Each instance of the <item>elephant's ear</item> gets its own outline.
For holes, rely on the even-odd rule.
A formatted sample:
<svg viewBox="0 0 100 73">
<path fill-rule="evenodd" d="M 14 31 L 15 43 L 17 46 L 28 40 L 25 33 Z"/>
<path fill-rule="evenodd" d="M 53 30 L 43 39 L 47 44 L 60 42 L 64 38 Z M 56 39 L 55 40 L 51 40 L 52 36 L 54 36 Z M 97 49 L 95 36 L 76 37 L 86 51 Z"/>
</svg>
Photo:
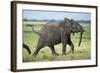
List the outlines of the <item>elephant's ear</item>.
<svg viewBox="0 0 100 73">
<path fill-rule="evenodd" d="M 64 18 L 64 25 L 68 26 L 66 27 L 71 27 L 71 24 L 69 19 L 68 18 Z"/>
<path fill-rule="evenodd" d="M 74 20 L 72 18 L 71 20 L 71 24 L 73 24 Z"/>
<path fill-rule="evenodd" d="M 72 18 L 71 21 L 74 21 Z"/>
</svg>

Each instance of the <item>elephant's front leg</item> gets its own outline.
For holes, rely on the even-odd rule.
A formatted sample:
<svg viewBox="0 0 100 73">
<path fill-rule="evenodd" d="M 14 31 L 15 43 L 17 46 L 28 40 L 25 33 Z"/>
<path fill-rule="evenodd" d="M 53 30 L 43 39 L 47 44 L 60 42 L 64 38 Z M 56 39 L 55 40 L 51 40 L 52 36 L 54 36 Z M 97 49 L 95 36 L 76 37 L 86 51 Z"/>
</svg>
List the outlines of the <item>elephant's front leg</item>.
<svg viewBox="0 0 100 73">
<path fill-rule="evenodd" d="M 62 55 L 66 55 L 66 43 L 62 43 Z"/>
<path fill-rule="evenodd" d="M 69 35 L 65 32 L 63 32 L 61 37 L 62 47 L 62 55 L 65 55 L 66 54 L 66 50 L 67 40 Z"/>
<path fill-rule="evenodd" d="M 71 51 L 74 55 L 74 46 L 72 42 L 71 41 L 70 47 L 71 45 Z"/>
<path fill-rule="evenodd" d="M 73 55 L 74 53 L 74 46 L 72 42 L 71 47 Z"/>
<path fill-rule="evenodd" d="M 67 43 L 70 47 L 71 45 L 71 51 L 74 55 L 74 46 L 70 38 L 70 36 Z"/>
</svg>

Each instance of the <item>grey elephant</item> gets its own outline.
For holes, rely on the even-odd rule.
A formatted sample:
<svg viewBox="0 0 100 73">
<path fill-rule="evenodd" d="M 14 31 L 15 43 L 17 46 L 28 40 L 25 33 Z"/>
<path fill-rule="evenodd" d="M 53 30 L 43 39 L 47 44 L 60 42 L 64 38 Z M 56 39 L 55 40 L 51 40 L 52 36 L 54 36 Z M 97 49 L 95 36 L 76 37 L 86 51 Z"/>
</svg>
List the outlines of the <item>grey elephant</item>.
<svg viewBox="0 0 100 73">
<path fill-rule="evenodd" d="M 58 45 L 56 44 L 62 43 L 62 55 L 65 55 L 66 53 L 66 46 L 67 44 L 72 47 L 71 48 L 72 53 L 74 53 L 74 46 L 71 40 L 71 33 L 76 33 L 80 32 L 80 37 L 78 46 L 80 46 L 82 40 L 82 36 L 84 31 L 83 27 L 77 22 L 72 19 L 64 18 L 64 20 L 59 22 L 49 22 L 45 25 L 43 26 L 40 33 L 37 34 L 40 36 L 38 41 L 37 48 L 36 48 L 34 53 L 33 54 L 34 56 L 38 56 L 37 55 L 41 48 L 45 47 L 46 46 L 47 46 L 51 49 L 52 55 L 58 55 L 58 53 L 56 53 L 54 46 L 54 45 Z M 38 32 L 33 31 L 36 33 Z"/>
</svg>

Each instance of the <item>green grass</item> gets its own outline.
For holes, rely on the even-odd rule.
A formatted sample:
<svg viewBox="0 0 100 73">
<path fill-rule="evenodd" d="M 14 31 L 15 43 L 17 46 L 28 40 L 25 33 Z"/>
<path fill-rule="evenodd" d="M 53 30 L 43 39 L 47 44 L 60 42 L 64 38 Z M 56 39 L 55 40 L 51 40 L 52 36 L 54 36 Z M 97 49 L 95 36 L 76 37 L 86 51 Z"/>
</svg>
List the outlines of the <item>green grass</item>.
<svg viewBox="0 0 100 73">
<path fill-rule="evenodd" d="M 58 54 L 59 52 L 59 56 L 53 56 L 51 52 L 50 48 L 46 47 L 42 48 L 39 52 L 36 58 L 35 59 L 32 55 L 36 48 L 39 37 L 37 34 L 33 33 L 31 27 L 29 27 L 25 25 L 24 26 L 25 22 L 24 21 L 23 26 L 23 42 L 27 44 L 30 48 L 32 53 L 29 55 L 26 49 L 23 49 L 22 56 L 23 54 L 23 62 L 30 62 L 45 61 L 57 61 L 72 60 L 81 60 L 90 59 L 91 57 L 91 52 L 89 51 L 91 51 L 90 47 L 91 49 L 90 39 L 91 41 L 90 34 L 90 24 L 85 24 L 85 26 L 83 26 L 85 30 L 84 34 L 83 35 L 82 43 L 81 44 L 79 48 L 78 46 L 79 38 L 79 36 L 80 38 L 79 33 L 75 33 L 74 37 L 73 35 L 71 35 L 72 41 L 75 47 L 75 53 L 73 54 L 68 52 L 72 49 L 69 48 L 71 47 L 67 45 L 66 50 L 66 52 L 67 54 L 63 56 L 61 55 L 62 53 L 62 44 L 59 44 L 55 46 L 55 49 Z M 35 23 L 37 30 L 41 28 L 43 25 L 37 25 L 40 24 L 40 21 L 36 26 L 36 23 Z M 35 25 L 31 23 L 29 23 L 32 25 Z M 40 28 L 37 28 L 38 27 Z"/>
</svg>

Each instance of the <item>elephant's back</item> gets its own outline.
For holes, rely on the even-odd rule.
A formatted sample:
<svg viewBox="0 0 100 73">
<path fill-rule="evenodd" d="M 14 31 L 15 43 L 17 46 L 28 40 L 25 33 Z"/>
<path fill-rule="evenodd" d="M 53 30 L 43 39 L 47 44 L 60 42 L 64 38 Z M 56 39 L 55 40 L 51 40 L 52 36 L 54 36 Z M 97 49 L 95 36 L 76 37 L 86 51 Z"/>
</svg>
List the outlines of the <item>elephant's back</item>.
<svg viewBox="0 0 100 73">
<path fill-rule="evenodd" d="M 45 30 L 49 31 L 53 30 L 57 30 L 61 27 L 60 26 L 59 22 L 51 22 L 53 23 L 48 23 L 42 27 L 41 31 L 47 31 Z"/>
</svg>

